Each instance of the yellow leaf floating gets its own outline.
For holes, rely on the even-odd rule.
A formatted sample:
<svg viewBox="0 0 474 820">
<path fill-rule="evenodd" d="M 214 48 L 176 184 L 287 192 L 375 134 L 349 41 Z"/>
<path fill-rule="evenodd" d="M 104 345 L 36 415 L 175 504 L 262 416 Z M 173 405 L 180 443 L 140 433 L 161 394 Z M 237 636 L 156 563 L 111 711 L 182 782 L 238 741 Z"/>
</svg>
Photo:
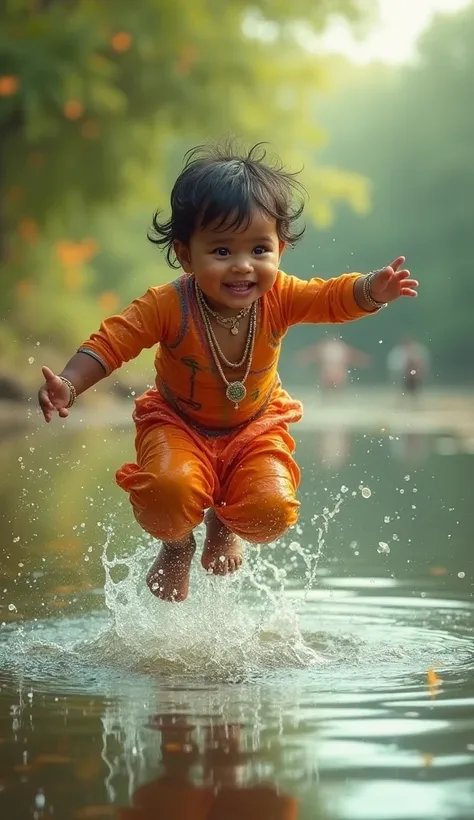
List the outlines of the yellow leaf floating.
<svg viewBox="0 0 474 820">
<path fill-rule="evenodd" d="M 441 684 L 442 684 L 442 680 L 437 673 L 434 668 L 430 668 L 427 672 L 426 677 L 426 684 L 429 691 L 431 697 L 435 697 Z"/>
</svg>

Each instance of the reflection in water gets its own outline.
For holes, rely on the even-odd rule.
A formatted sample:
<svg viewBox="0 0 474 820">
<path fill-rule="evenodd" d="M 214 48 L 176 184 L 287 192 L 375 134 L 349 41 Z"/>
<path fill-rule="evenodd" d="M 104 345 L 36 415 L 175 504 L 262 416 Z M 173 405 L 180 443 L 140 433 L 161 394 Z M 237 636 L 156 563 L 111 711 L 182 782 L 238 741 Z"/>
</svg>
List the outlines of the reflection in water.
<svg viewBox="0 0 474 820">
<path fill-rule="evenodd" d="M 327 469 L 338 469 L 346 464 L 350 456 L 350 446 L 351 436 L 348 430 L 341 428 L 333 428 L 326 431 L 322 431 L 316 434 L 317 452 L 318 459 L 323 467 Z"/>
<path fill-rule="evenodd" d="M 430 450 L 430 440 L 428 437 L 418 433 L 403 433 L 396 435 L 392 435 L 389 437 L 391 453 L 394 459 L 408 466 L 419 466 L 428 458 Z"/>
<path fill-rule="evenodd" d="M 131 791 L 131 808 L 121 808 L 118 813 L 119 820 L 179 820 L 237 820 L 243 817 L 253 820 L 296 820 L 298 813 L 298 801 L 289 795 L 281 792 L 267 773 L 268 782 L 248 783 L 250 771 L 258 759 L 261 769 L 264 757 L 259 738 L 249 740 L 243 733 L 242 725 L 214 720 L 207 725 L 200 726 L 190 723 L 186 715 L 159 714 L 152 717 L 149 724 L 160 735 L 160 746 L 156 762 L 159 766 L 159 775 Z M 110 766 L 108 786 L 112 789 L 114 767 Z"/>
<path fill-rule="evenodd" d="M 111 480 L 111 466 L 127 456 L 128 436 L 117 431 L 81 430 L 58 442 L 54 430 L 6 441 L 1 450 L 6 469 L 0 476 L 4 578 L 0 603 L 0 817 L 30 820 L 138 819 L 204 817 L 309 820 L 455 820 L 472 817 L 474 748 L 472 677 L 474 673 L 471 534 L 474 526 L 472 500 L 472 456 L 440 439 L 402 439 L 399 432 L 302 434 L 298 453 L 303 469 L 301 521 L 286 541 L 264 550 L 235 579 L 210 579 L 195 567 L 193 598 L 177 609 L 152 598 L 142 582 L 152 543 L 141 537 Z M 315 449 L 325 456 L 324 470 L 315 459 Z M 390 545 L 390 553 L 378 554 L 380 542 Z"/>
</svg>

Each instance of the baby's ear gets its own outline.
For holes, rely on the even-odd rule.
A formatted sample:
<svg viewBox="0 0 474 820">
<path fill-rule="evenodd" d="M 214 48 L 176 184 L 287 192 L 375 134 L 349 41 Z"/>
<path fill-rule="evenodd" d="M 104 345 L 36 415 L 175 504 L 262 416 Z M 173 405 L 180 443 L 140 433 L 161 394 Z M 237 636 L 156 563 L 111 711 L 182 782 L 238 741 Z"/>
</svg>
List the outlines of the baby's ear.
<svg viewBox="0 0 474 820">
<path fill-rule="evenodd" d="M 177 259 L 185 273 L 192 273 L 191 258 L 190 254 L 189 249 L 184 243 L 176 239 L 173 244 L 174 249 Z"/>
</svg>

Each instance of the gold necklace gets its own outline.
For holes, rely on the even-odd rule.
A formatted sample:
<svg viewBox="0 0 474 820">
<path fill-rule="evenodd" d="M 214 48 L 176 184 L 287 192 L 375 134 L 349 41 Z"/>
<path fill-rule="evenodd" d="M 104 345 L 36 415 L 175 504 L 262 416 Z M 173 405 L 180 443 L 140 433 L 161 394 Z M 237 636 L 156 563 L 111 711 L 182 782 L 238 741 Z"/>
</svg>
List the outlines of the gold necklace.
<svg viewBox="0 0 474 820">
<path fill-rule="evenodd" d="M 220 359 L 232 367 L 237 367 L 241 364 L 229 363 L 222 351 L 213 332 L 209 317 L 206 313 L 198 290 L 196 286 L 196 291 L 198 306 L 205 329 L 210 350 L 215 364 L 219 374 L 226 387 L 226 396 L 234 405 L 235 409 L 239 409 L 239 403 L 244 400 L 247 394 L 245 383 L 250 372 L 252 361 L 256 335 L 257 315 L 257 304 L 255 301 L 250 307 L 250 318 L 247 341 L 244 356 L 240 363 L 243 363 L 247 357 L 247 363 L 244 375 L 240 381 L 236 381 L 230 382 L 226 377 Z"/>
<path fill-rule="evenodd" d="M 225 356 L 218 342 L 210 321 L 205 321 L 206 330 L 208 330 L 212 338 L 213 347 L 218 351 L 221 360 L 225 365 L 225 366 L 231 369 L 239 369 L 245 364 L 249 351 L 251 338 L 251 334 L 248 333 L 245 347 L 243 355 L 239 362 L 230 362 Z M 200 308 L 201 314 L 205 313 L 205 303 L 201 291 L 196 288 L 196 294 L 198 303 Z M 252 304 L 249 308 L 249 312 L 252 308 Z M 206 315 L 206 320 L 209 320 Z"/>
<path fill-rule="evenodd" d="M 252 307 L 252 305 L 246 307 L 242 309 L 233 317 L 225 317 L 212 309 L 207 302 L 198 284 L 195 279 L 195 285 L 196 291 L 200 296 L 206 312 L 212 316 L 220 325 L 229 329 L 232 335 L 237 335 L 239 331 L 239 324 L 241 319 L 248 315 Z"/>
</svg>

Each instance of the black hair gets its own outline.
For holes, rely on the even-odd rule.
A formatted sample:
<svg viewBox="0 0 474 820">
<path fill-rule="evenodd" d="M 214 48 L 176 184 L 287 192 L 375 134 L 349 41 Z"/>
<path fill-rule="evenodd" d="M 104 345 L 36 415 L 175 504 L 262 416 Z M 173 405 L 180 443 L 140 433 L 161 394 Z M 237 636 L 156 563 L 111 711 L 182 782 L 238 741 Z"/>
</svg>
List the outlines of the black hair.
<svg viewBox="0 0 474 820">
<path fill-rule="evenodd" d="M 250 223 L 253 209 L 257 208 L 276 220 L 278 239 L 294 246 L 304 233 L 304 225 L 299 231 L 294 224 L 303 213 L 305 189 L 295 176 L 284 168 L 279 157 L 267 162 L 267 153 L 263 143 L 258 143 L 247 151 L 238 149 L 232 141 L 222 143 L 202 145 L 192 149 L 185 154 L 185 166 L 177 179 L 171 193 L 171 218 L 165 222 L 159 222 L 160 212 L 155 212 L 152 222 L 153 228 L 148 234 L 149 240 L 166 250 L 167 261 L 171 267 L 179 267 L 174 252 L 174 243 L 177 239 L 187 246 L 196 228 L 205 228 L 211 224 L 227 229 L 245 229 Z"/>
</svg>

